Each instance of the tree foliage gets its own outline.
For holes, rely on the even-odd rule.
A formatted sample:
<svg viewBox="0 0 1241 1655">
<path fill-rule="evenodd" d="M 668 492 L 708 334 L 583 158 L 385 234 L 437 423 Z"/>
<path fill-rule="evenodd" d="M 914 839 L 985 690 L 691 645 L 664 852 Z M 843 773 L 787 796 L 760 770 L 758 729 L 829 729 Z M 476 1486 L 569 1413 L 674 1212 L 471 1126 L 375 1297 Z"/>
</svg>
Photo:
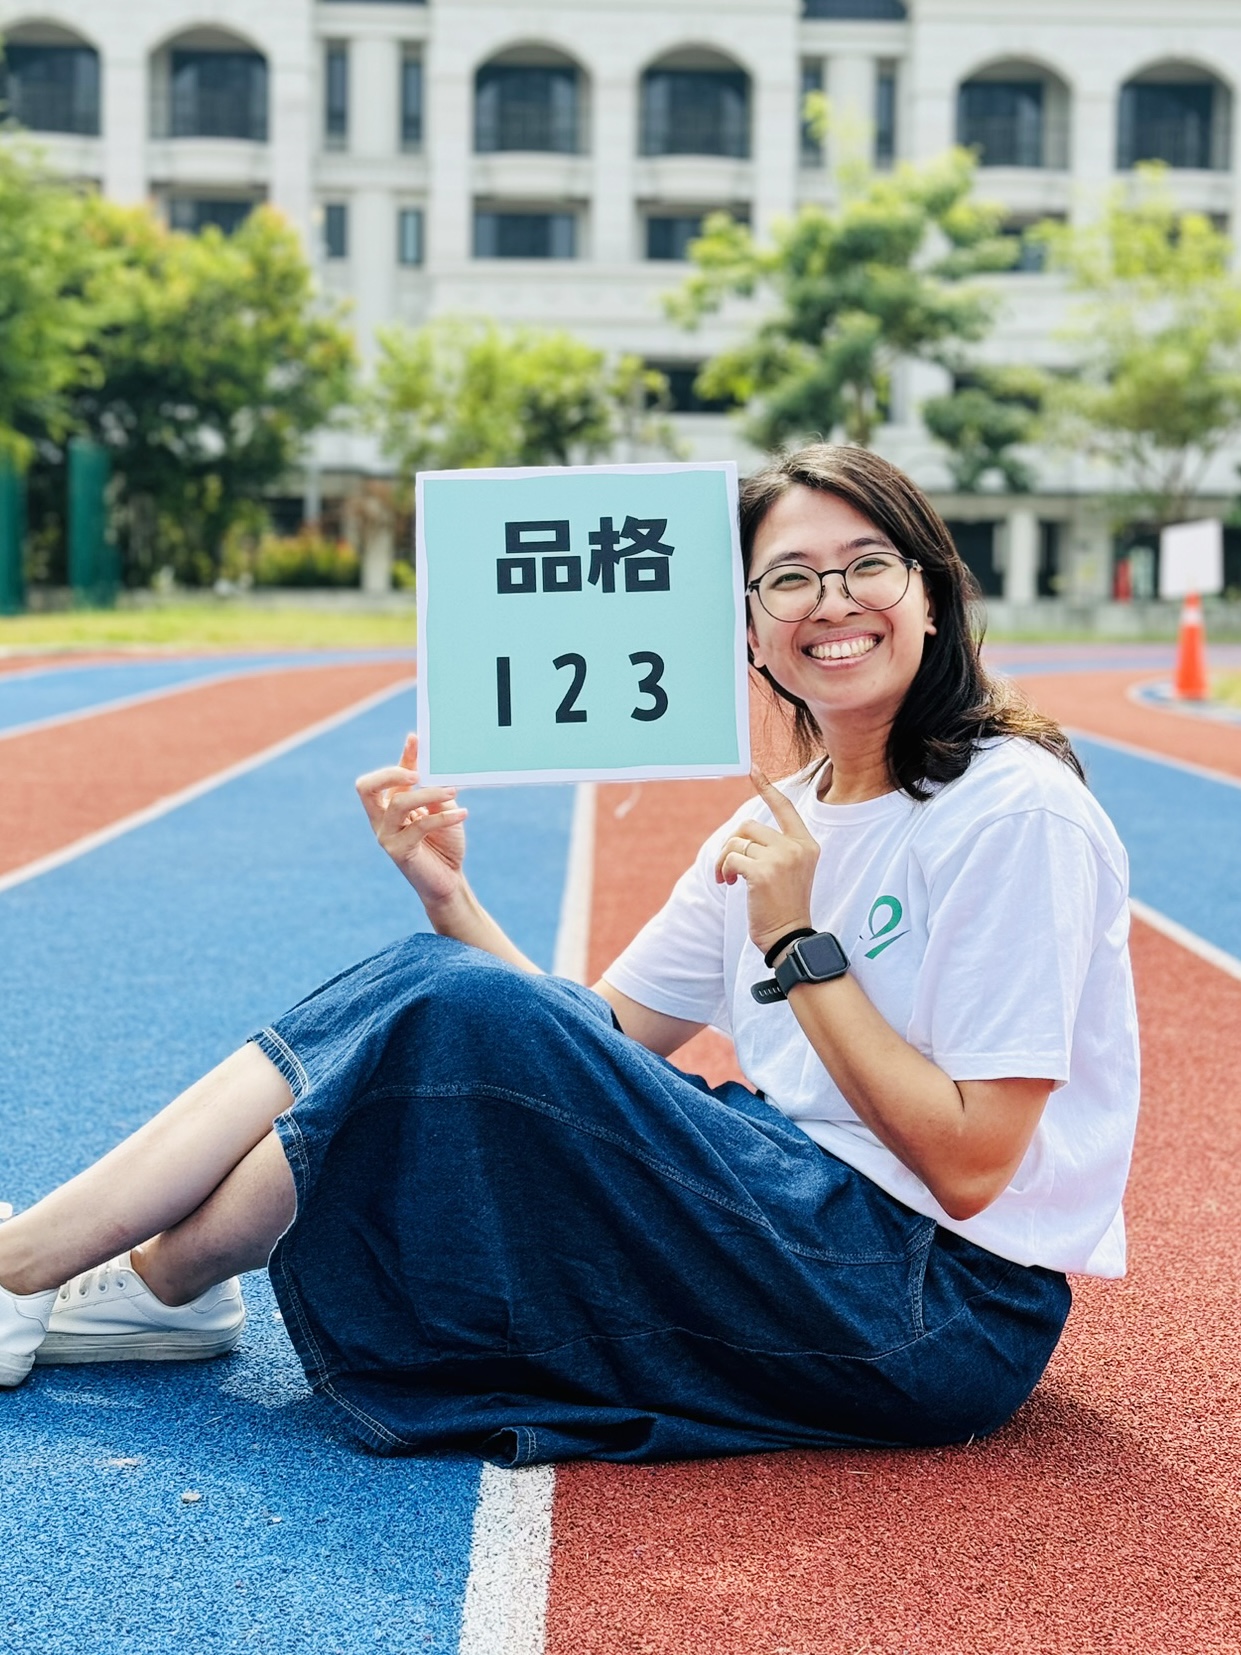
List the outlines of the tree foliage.
<svg viewBox="0 0 1241 1655">
<path fill-rule="evenodd" d="M 691 329 L 731 298 L 757 299 L 769 307 L 760 322 L 740 344 L 711 359 L 699 377 L 698 388 L 705 396 L 730 397 L 749 406 L 748 435 L 768 449 L 814 434 L 842 434 L 850 441 L 869 447 L 890 399 L 892 369 L 901 358 L 932 362 L 959 373 L 968 365 L 967 346 L 985 337 L 998 301 L 967 279 L 1011 267 L 1017 248 L 1000 233 L 1001 209 L 971 199 L 975 167 L 969 152 L 956 150 L 934 161 L 877 175 L 855 166 L 841 170 L 839 206 L 804 205 L 793 219 L 777 227 L 771 247 L 759 246 L 747 227 L 722 214 L 711 215 L 690 251 L 695 273 L 666 303 L 670 314 Z"/>
<path fill-rule="evenodd" d="M 1047 434 L 1063 448 L 1092 455 L 1113 470 L 1125 492 L 1124 511 L 1160 524 L 1188 516 L 1195 494 L 1214 455 L 1241 432 L 1241 286 L 1231 269 L 1232 243 L 1203 214 L 1180 212 L 1158 168 L 1144 168 L 1134 190 L 1117 189 L 1097 222 L 1078 228 L 1050 225 L 1043 229 L 1052 268 L 1062 271 L 1080 298 L 1077 315 L 1066 337 L 1075 357 L 1074 374 L 1047 380 Z"/>
<path fill-rule="evenodd" d="M 86 205 L 85 230 L 96 256 L 86 293 L 92 325 L 79 353 L 70 397 L 74 425 L 108 446 L 132 531 L 144 514 L 155 521 L 161 561 L 173 561 L 182 577 L 204 579 L 215 574 L 225 534 L 297 460 L 306 437 L 335 413 L 349 397 L 354 366 L 353 341 L 338 315 L 325 312 L 315 297 L 310 269 L 294 232 L 273 210 L 260 208 L 229 238 L 213 228 L 193 237 L 167 229 L 148 212 L 94 199 Z"/>
<path fill-rule="evenodd" d="M 1029 493 L 1036 485 L 1032 469 L 1016 450 L 1035 440 L 1046 381 L 1041 371 L 1014 367 L 979 367 L 957 385 L 952 393 L 928 399 L 922 405 L 921 414 L 929 432 L 948 449 L 947 461 L 955 488 L 964 493 L 978 492 L 994 478 L 1014 493 Z"/>
<path fill-rule="evenodd" d="M 42 434 L 62 437 L 70 425 L 69 392 L 82 379 L 81 351 L 90 329 L 90 307 L 84 296 L 94 262 L 91 244 L 82 237 L 83 203 L 76 195 L 48 176 L 36 158 L 8 146 L 0 150 L 0 450 L 24 468 Z"/>
<path fill-rule="evenodd" d="M 630 355 L 610 362 L 605 353 L 564 332 L 524 328 L 505 330 L 490 321 L 447 317 L 415 330 L 395 326 L 381 332 L 372 412 L 384 446 L 406 479 L 421 469 L 584 463 L 610 455 L 619 441 L 673 448 L 670 430 L 656 408 L 667 392 L 666 380 Z"/>
</svg>

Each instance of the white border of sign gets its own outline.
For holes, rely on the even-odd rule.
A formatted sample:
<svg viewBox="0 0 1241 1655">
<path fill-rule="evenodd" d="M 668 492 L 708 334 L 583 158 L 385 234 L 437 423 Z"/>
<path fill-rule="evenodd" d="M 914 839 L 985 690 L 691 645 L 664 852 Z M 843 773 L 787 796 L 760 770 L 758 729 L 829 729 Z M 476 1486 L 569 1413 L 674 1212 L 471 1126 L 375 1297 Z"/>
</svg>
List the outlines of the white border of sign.
<svg viewBox="0 0 1241 1655">
<path fill-rule="evenodd" d="M 675 779 L 705 779 L 748 774 L 751 769 L 748 664 L 746 652 L 746 609 L 739 533 L 737 464 L 733 461 L 697 461 L 571 466 L 526 467 L 428 471 L 417 473 L 415 492 L 416 530 L 416 585 L 418 641 L 417 708 L 421 780 L 427 785 L 494 786 Z M 556 769 L 458 774 L 436 772 L 423 759 L 433 757 L 426 671 L 426 606 L 428 595 L 428 571 L 424 529 L 424 482 L 443 479 L 512 480 L 536 476 L 599 474 L 667 474 L 687 471 L 715 471 L 724 473 L 730 516 L 733 550 L 734 635 L 734 702 L 739 760 L 735 766 L 703 765 Z"/>
</svg>

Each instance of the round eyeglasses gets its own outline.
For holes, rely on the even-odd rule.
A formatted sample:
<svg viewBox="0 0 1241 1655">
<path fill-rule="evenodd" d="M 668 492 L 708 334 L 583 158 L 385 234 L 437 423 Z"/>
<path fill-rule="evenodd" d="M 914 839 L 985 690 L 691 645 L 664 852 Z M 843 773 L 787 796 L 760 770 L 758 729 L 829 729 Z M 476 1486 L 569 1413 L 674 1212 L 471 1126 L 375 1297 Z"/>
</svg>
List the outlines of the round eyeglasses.
<svg viewBox="0 0 1241 1655">
<path fill-rule="evenodd" d="M 745 586 L 746 593 L 753 592 L 764 610 L 774 619 L 786 622 L 796 622 L 809 618 L 820 605 L 828 577 L 839 574 L 846 597 L 860 607 L 874 611 L 890 609 L 900 602 L 908 589 L 911 573 L 922 569 L 918 561 L 889 551 L 864 553 L 843 568 L 818 571 L 799 564 L 783 564 L 772 567 Z"/>
</svg>

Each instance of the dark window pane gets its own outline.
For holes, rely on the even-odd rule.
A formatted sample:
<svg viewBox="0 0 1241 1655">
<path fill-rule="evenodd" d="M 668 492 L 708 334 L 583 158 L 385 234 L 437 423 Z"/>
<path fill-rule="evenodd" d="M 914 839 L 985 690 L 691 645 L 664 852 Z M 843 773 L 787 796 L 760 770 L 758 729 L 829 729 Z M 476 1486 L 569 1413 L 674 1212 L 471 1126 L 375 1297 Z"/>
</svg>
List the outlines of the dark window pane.
<svg viewBox="0 0 1241 1655">
<path fill-rule="evenodd" d="M 1215 88 L 1211 83 L 1128 84 L 1121 91 L 1118 152 L 1118 167 L 1129 168 L 1146 161 L 1160 161 L 1173 168 L 1208 169 L 1212 168 L 1212 134 Z"/>
<path fill-rule="evenodd" d="M 348 208 L 346 203 L 330 203 L 325 206 L 324 221 L 324 244 L 326 256 L 330 259 L 345 259 L 348 255 Z"/>
<path fill-rule="evenodd" d="M 687 259 L 689 243 L 700 236 L 702 228 L 702 215 L 687 216 L 652 216 L 647 219 L 646 257 L 651 260 L 666 260 L 681 261 Z"/>
<path fill-rule="evenodd" d="M 823 66 L 821 62 L 803 62 L 801 80 L 800 158 L 803 165 L 817 166 L 823 162 L 823 146 L 805 117 L 804 109 L 807 96 L 813 93 L 822 92 L 824 87 Z"/>
<path fill-rule="evenodd" d="M 344 141 L 348 134 L 348 47 L 342 43 L 328 46 L 325 57 L 325 136 L 330 140 Z"/>
<path fill-rule="evenodd" d="M 646 155 L 694 154 L 746 158 L 749 154 L 749 78 L 742 71 L 688 70 L 650 70 L 643 76 L 642 153 Z"/>
<path fill-rule="evenodd" d="M 576 153 L 578 149 L 578 76 L 572 68 L 492 65 L 480 69 L 476 78 L 476 108 L 475 145 L 477 152 L 532 151 Z"/>
<path fill-rule="evenodd" d="M 100 132 L 100 71 L 98 54 L 91 48 L 13 44 L 6 49 L 4 67 L 0 74 L 0 94 L 7 106 L 7 113 L 28 130 L 94 136 Z"/>
<path fill-rule="evenodd" d="M 171 56 L 171 136 L 234 138 L 260 142 L 267 140 L 267 61 L 257 53 L 241 52 L 174 50 Z"/>
<path fill-rule="evenodd" d="M 573 214 L 549 213 L 477 211 L 475 215 L 475 256 L 480 258 L 563 259 L 575 257 L 576 222 Z"/>
<path fill-rule="evenodd" d="M 958 102 L 958 140 L 963 146 L 979 148 L 981 166 L 1040 167 L 1044 164 L 1044 88 L 1041 82 L 974 81 L 960 87 Z"/>
<path fill-rule="evenodd" d="M 663 374 L 668 382 L 671 411 L 678 413 L 715 413 L 728 411 L 737 405 L 730 399 L 711 399 L 700 396 L 694 388 L 697 377 L 703 365 L 699 362 L 688 363 L 682 362 L 651 361 L 646 366 Z"/>
<path fill-rule="evenodd" d="M 175 197 L 169 201 L 169 223 L 173 229 L 195 234 L 210 226 L 218 228 L 227 236 L 236 231 L 253 210 L 254 201 L 246 200 L 209 198 L 203 199 Z"/>
<path fill-rule="evenodd" d="M 821 18 L 841 20 L 883 21 L 904 21 L 907 16 L 907 9 L 902 0 L 803 0 L 803 15 L 807 18 Z"/>
<path fill-rule="evenodd" d="M 423 214 L 420 208 L 402 208 L 398 214 L 398 262 L 404 266 L 417 266 L 423 263 Z"/>
<path fill-rule="evenodd" d="M 406 56 L 402 59 L 401 72 L 400 97 L 401 144 L 403 148 L 416 148 L 421 144 L 423 135 L 423 67 L 420 57 Z"/>
<path fill-rule="evenodd" d="M 960 555 L 978 582 L 984 596 L 1000 597 L 1003 592 L 1003 575 L 995 561 L 995 522 L 956 522 L 948 521 L 947 526 Z"/>
<path fill-rule="evenodd" d="M 894 163 L 896 151 L 896 72 L 889 68 L 881 68 L 876 81 L 875 132 L 875 165 L 882 168 L 891 167 Z"/>
</svg>

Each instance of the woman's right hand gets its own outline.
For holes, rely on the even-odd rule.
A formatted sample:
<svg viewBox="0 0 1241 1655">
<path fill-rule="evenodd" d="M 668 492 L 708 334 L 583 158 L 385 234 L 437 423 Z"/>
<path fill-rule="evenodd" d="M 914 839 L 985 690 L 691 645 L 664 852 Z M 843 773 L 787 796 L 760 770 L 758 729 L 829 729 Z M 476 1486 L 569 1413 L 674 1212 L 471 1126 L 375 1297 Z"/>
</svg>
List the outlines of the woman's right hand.
<svg viewBox="0 0 1241 1655">
<path fill-rule="evenodd" d="M 431 917 L 465 893 L 466 885 L 463 869 L 466 842 L 463 824 L 468 811 L 456 805 L 456 789 L 449 787 L 418 787 L 416 734 L 407 736 L 399 764 L 361 775 L 355 785 L 379 843 L 414 888 Z"/>
</svg>

